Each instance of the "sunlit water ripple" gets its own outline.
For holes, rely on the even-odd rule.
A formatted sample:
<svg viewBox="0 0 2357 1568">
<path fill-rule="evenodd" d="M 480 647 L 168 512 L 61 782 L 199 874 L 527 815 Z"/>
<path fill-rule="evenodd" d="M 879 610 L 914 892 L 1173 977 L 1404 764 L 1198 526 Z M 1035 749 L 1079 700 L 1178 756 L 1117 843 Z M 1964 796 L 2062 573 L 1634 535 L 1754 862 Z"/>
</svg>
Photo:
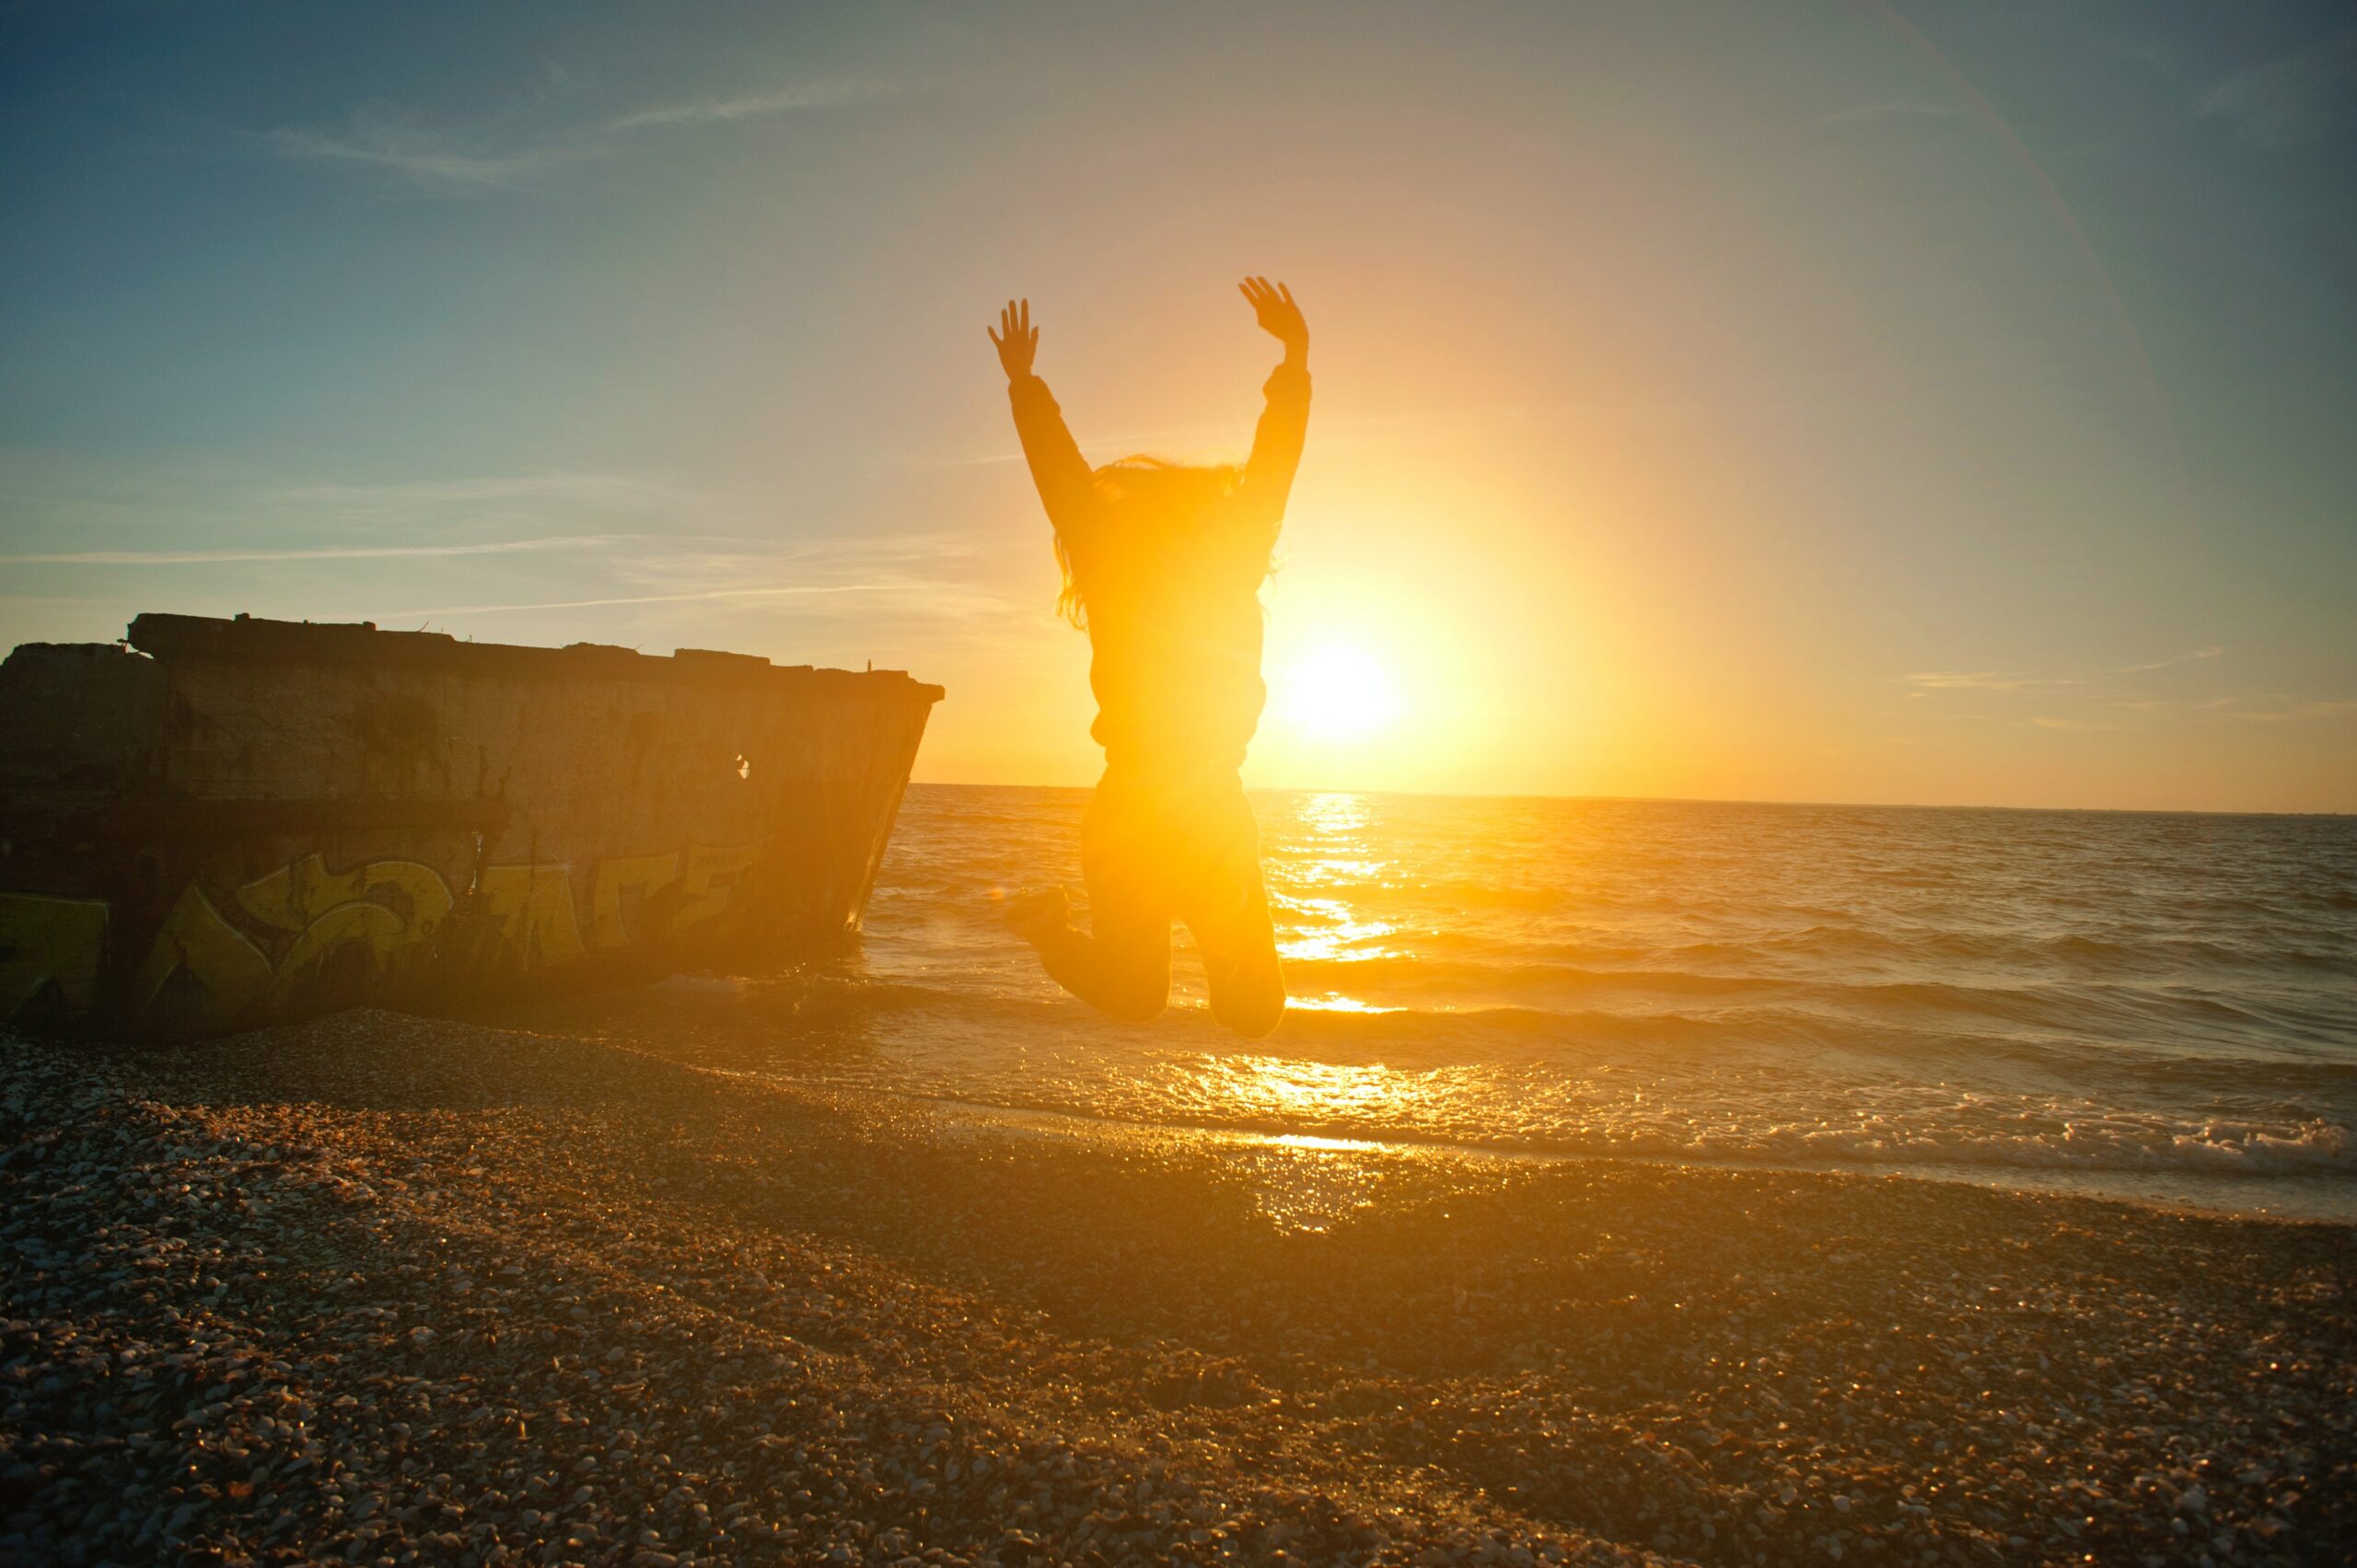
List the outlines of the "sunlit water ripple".
<svg viewBox="0 0 2357 1568">
<path fill-rule="evenodd" d="M 1077 881 L 1078 790 L 912 787 L 855 953 L 787 975 L 681 983 L 577 1004 L 576 1026 L 713 1064 L 848 1087 L 1151 1123 L 1569 1154 L 1906 1172 L 2357 1219 L 2357 820 L 1271 793 L 1255 797 L 1295 1011 L 1270 1040 L 1242 1044 L 1211 1026 L 1183 937 L 1175 1012 L 1149 1026 L 1112 1024 L 1060 993 L 998 923 L 996 898 L 1021 885 Z"/>
</svg>

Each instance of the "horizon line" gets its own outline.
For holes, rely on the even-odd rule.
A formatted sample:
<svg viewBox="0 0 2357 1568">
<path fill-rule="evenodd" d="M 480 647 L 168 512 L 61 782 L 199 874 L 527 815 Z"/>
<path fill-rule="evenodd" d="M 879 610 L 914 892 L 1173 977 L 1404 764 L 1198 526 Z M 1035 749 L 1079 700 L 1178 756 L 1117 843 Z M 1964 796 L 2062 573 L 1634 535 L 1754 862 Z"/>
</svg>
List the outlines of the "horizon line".
<svg viewBox="0 0 2357 1568">
<path fill-rule="evenodd" d="M 1247 793 L 1369 796 L 1453 799 L 1577 801 L 1602 803 L 1776 807 L 1868 810 L 1991 811 L 2157 816 L 2325 818 L 2357 819 L 2357 808 L 2265 809 L 2178 807 L 2028 806 L 1960 802 L 1849 801 L 1744 796 L 1700 796 L 1494 791 L 1246 784 Z M 908 787 L 1092 790 L 1096 784 L 910 779 Z"/>
</svg>

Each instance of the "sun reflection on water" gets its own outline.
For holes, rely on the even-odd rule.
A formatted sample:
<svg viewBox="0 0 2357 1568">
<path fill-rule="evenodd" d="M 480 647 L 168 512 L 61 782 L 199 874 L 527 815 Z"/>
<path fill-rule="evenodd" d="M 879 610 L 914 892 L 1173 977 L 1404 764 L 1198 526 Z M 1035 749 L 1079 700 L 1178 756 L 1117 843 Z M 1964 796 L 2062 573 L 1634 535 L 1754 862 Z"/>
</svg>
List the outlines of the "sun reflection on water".
<svg viewBox="0 0 2357 1568">
<path fill-rule="evenodd" d="M 1369 1140 L 1339 1138 L 1305 1134 L 1281 1134 L 1268 1141 L 1280 1147 L 1323 1152 L 1356 1152 L 1382 1146 Z"/>
<path fill-rule="evenodd" d="M 1366 800 L 1363 796 L 1343 793 L 1312 795 L 1305 799 L 1301 807 L 1302 816 L 1315 831 L 1329 836 L 1356 831 L 1367 824 Z"/>
<path fill-rule="evenodd" d="M 1365 1117 L 1389 1111 L 1411 1093 L 1406 1077 L 1381 1064 L 1348 1065 L 1274 1056 L 1235 1056 L 1213 1059 L 1204 1065 L 1205 1088 L 1216 1098 L 1247 1114 L 1298 1123 Z"/>
<path fill-rule="evenodd" d="M 1391 949 L 1376 944 L 1398 929 L 1390 923 L 1360 917 L 1346 901 L 1333 899 L 1281 898 L 1279 901 L 1295 924 L 1313 927 L 1297 931 L 1279 943 L 1280 953 L 1286 958 L 1336 961 L 1355 961 L 1392 956 Z"/>
<path fill-rule="evenodd" d="M 1308 885 L 1329 885 L 1344 882 L 1360 883 L 1376 879 L 1389 868 L 1389 862 L 1374 859 L 1313 859 L 1296 863 L 1287 868 L 1293 880 Z"/>
<path fill-rule="evenodd" d="M 1401 1010 L 1396 1007 L 1383 1005 L 1336 993 L 1321 997 L 1291 997 L 1288 1002 L 1288 1010 L 1375 1015 L 1393 1013 Z"/>
</svg>

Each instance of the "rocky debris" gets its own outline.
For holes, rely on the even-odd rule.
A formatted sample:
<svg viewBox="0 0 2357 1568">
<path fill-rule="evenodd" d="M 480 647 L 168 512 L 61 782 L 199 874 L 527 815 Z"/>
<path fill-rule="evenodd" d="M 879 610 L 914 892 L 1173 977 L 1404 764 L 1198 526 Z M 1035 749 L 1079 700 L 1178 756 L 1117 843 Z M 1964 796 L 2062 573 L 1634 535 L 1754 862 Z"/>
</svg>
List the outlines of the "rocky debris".
<svg viewBox="0 0 2357 1568">
<path fill-rule="evenodd" d="M 2357 1538 L 2357 1367 L 2349 1228 L 2243 1222 L 1900 1180 L 1256 1147 L 1145 1134 L 1060 1139 L 953 1127 L 926 1107 L 781 1088 L 584 1040 L 360 1012 L 165 1054 L 0 1045 L 0 1561 L 437 1563 L 1701 1563 L 2327 1562 Z M 1341 1162 L 1356 1205 L 1316 1230 L 1278 1223 L 1271 1185 L 1331 1183 Z"/>
</svg>

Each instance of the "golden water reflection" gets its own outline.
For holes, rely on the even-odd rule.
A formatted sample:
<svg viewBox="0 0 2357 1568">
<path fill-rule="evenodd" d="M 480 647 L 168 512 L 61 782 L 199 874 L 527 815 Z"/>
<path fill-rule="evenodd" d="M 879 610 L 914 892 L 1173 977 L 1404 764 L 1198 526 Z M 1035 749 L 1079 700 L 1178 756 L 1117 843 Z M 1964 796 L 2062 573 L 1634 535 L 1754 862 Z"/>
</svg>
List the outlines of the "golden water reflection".
<svg viewBox="0 0 2357 1568">
<path fill-rule="evenodd" d="M 1273 1056 L 1233 1056 L 1209 1059 L 1202 1068 L 1206 1088 L 1215 1102 L 1233 1106 L 1247 1116 L 1295 1122 L 1396 1116 L 1403 1098 L 1415 1098 L 1411 1077 L 1381 1065 L 1340 1064 Z"/>
<path fill-rule="evenodd" d="M 1353 794 L 1331 793 L 1309 796 L 1301 807 L 1303 817 L 1314 830 L 1329 836 L 1362 830 L 1368 821 L 1364 796 Z"/>
<path fill-rule="evenodd" d="M 1393 956 L 1390 947 L 1360 946 L 1394 935 L 1398 927 L 1387 922 L 1361 918 L 1345 900 L 1331 899 L 1284 898 L 1278 900 L 1295 923 L 1319 927 L 1299 932 L 1278 944 L 1281 955 L 1288 958 L 1335 961 L 1354 961 Z"/>
<path fill-rule="evenodd" d="M 1361 883 L 1376 879 L 1390 867 L 1390 862 L 1373 859 L 1317 859 L 1294 864 L 1286 868 L 1291 879 L 1307 885 L 1333 884 L 1339 882 Z"/>
<path fill-rule="evenodd" d="M 1330 993 L 1322 997 L 1294 996 L 1288 1000 L 1288 1010 L 1377 1015 L 1398 1012 L 1399 1008 L 1375 1004 L 1336 993 Z"/>
</svg>

